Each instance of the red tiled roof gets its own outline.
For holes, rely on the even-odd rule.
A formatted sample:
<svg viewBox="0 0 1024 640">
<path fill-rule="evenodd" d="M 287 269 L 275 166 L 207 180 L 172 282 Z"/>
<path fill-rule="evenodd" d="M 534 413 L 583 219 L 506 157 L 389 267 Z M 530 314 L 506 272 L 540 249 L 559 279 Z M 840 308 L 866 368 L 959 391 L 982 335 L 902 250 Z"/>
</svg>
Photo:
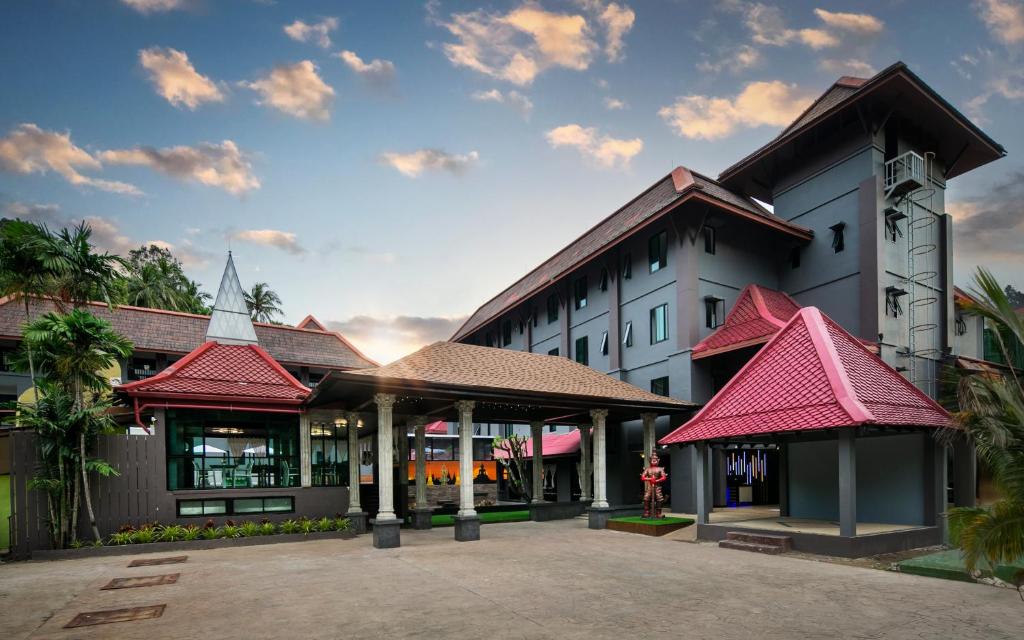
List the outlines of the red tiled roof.
<svg viewBox="0 0 1024 640">
<path fill-rule="evenodd" d="M 177 362 L 150 378 L 121 385 L 116 389 L 132 397 L 171 399 L 197 399 L 255 403 L 300 404 L 311 392 L 292 376 L 263 349 L 255 345 L 229 345 L 210 341 L 205 343 Z"/>
<path fill-rule="evenodd" d="M 175 354 L 187 354 L 205 342 L 209 316 L 125 305 L 110 309 L 103 303 L 90 303 L 89 312 L 111 323 L 115 331 L 132 341 L 135 351 Z M 374 366 L 378 364 L 364 355 L 339 333 L 318 330 L 308 325 L 304 328 L 262 323 L 253 323 L 260 345 L 280 363 L 339 369 L 353 369 Z M 0 301 L 0 336 L 12 339 L 20 339 L 25 318 L 24 304 L 4 296 Z M 57 309 L 51 300 L 35 300 L 30 305 L 32 318 Z"/>
<path fill-rule="evenodd" d="M 542 434 L 542 458 L 574 454 L 580 450 L 580 432 L 577 428 L 568 433 L 562 434 Z M 533 458 L 533 438 L 527 438 L 524 455 L 528 458 Z M 496 458 L 502 458 L 508 455 L 504 450 L 494 449 L 493 453 Z"/>
<path fill-rule="evenodd" d="M 871 352 L 858 340 L 814 307 L 804 307 L 789 321 L 694 418 L 660 440 L 660 445 L 745 436 L 856 426 L 866 424 L 900 426 L 949 427 L 954 424 L 945 410 Z"/>
<path fill-rule="evenodd" d="M 515 283 L 478 308 L 450 339 L 456 342 L 572 271 L 690 197 L 697 198 L 721 209 L 805 239 L 813 237 L 812 231 L 777 217 L 752 199 L 730 191 L 713 179 L 679 166 L 673 172 L 663 178 Z"/>
<path fill-rule="evenodd" d="M 785 293 L 752 284 L 742 290 L 724 322 L 716 331 L 693 347 L 693 360 L 712 355 L 766 342 L 799 311 L 800 306 Z"/>
<path fill-rule="evenodd" d="M 437 421 L 425 425 L 425 433 L 430 434 L 448 434 L 448 423 L 445 421 Z"/>
</svg>

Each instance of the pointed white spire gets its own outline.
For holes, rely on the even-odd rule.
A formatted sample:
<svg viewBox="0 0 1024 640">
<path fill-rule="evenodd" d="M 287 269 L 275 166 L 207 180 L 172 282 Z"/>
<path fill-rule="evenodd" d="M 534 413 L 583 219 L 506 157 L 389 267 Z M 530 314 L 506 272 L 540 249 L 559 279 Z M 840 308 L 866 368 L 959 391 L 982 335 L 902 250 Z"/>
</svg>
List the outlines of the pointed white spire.
<svg viewBox="0 0 1024 640">
<path fill-rule="evenodd" d="M 229 344 L 259 344 L 245 301 L 243 290 L 240 284 L 233 262 L 230 250 L 207 330 L 206 340 Z"/>
</svg>

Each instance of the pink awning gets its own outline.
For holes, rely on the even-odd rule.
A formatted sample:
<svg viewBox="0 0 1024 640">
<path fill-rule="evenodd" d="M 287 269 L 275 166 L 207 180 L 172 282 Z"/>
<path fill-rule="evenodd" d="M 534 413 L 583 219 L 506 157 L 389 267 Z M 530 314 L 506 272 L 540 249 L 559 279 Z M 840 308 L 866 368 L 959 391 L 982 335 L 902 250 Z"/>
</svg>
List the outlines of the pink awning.
<svg viewBox="0 0 1024 640">
<path fill-rule="evenodd" d="M 549 457 L 574 454 L 580 450 L 580 431 L 574 428 L 571 432 L 564 434 L 548 434 L 542 435 L 542 457 Z M 528 438 L 526 446 L 526 457 L 532 458 L 533 454 L 533 445 L 532 438 Z M 506 457 L 507 454 L 503 451 L 495 449 L 493 454 L 497 458 Z"/>
</svg>

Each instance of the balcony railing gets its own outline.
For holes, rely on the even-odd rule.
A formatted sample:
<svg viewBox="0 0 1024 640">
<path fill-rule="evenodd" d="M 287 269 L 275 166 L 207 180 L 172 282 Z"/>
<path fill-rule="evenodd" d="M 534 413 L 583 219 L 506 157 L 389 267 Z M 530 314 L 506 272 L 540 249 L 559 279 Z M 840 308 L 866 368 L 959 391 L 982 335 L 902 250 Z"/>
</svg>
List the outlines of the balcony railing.
<svg viewBox="0 0 1024 640">
<path fill-rule="evenodd" d="M 908 151 L 890 160 L 885 163 L 884 186 L 887 197 L 896 192 L 904 193 L 923 186 L 926 182 L 924 157 L 912 151 Z"/>
</svg>

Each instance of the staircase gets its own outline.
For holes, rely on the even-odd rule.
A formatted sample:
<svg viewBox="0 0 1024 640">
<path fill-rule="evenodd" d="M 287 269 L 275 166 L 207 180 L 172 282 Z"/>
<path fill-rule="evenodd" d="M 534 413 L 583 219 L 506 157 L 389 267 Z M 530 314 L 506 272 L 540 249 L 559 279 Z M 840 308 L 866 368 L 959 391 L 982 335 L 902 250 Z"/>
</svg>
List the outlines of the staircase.
<svg viewBox="0 0 1024 640">
<path fill-rule="evenodd" d="M 787 552 L 792 549 L 792 541 L 790 537 L 783 536 L 753 533 L 728 532 L 724 540 L 719 541 L 719 547 L 775 555 Z"/>
</svg>

